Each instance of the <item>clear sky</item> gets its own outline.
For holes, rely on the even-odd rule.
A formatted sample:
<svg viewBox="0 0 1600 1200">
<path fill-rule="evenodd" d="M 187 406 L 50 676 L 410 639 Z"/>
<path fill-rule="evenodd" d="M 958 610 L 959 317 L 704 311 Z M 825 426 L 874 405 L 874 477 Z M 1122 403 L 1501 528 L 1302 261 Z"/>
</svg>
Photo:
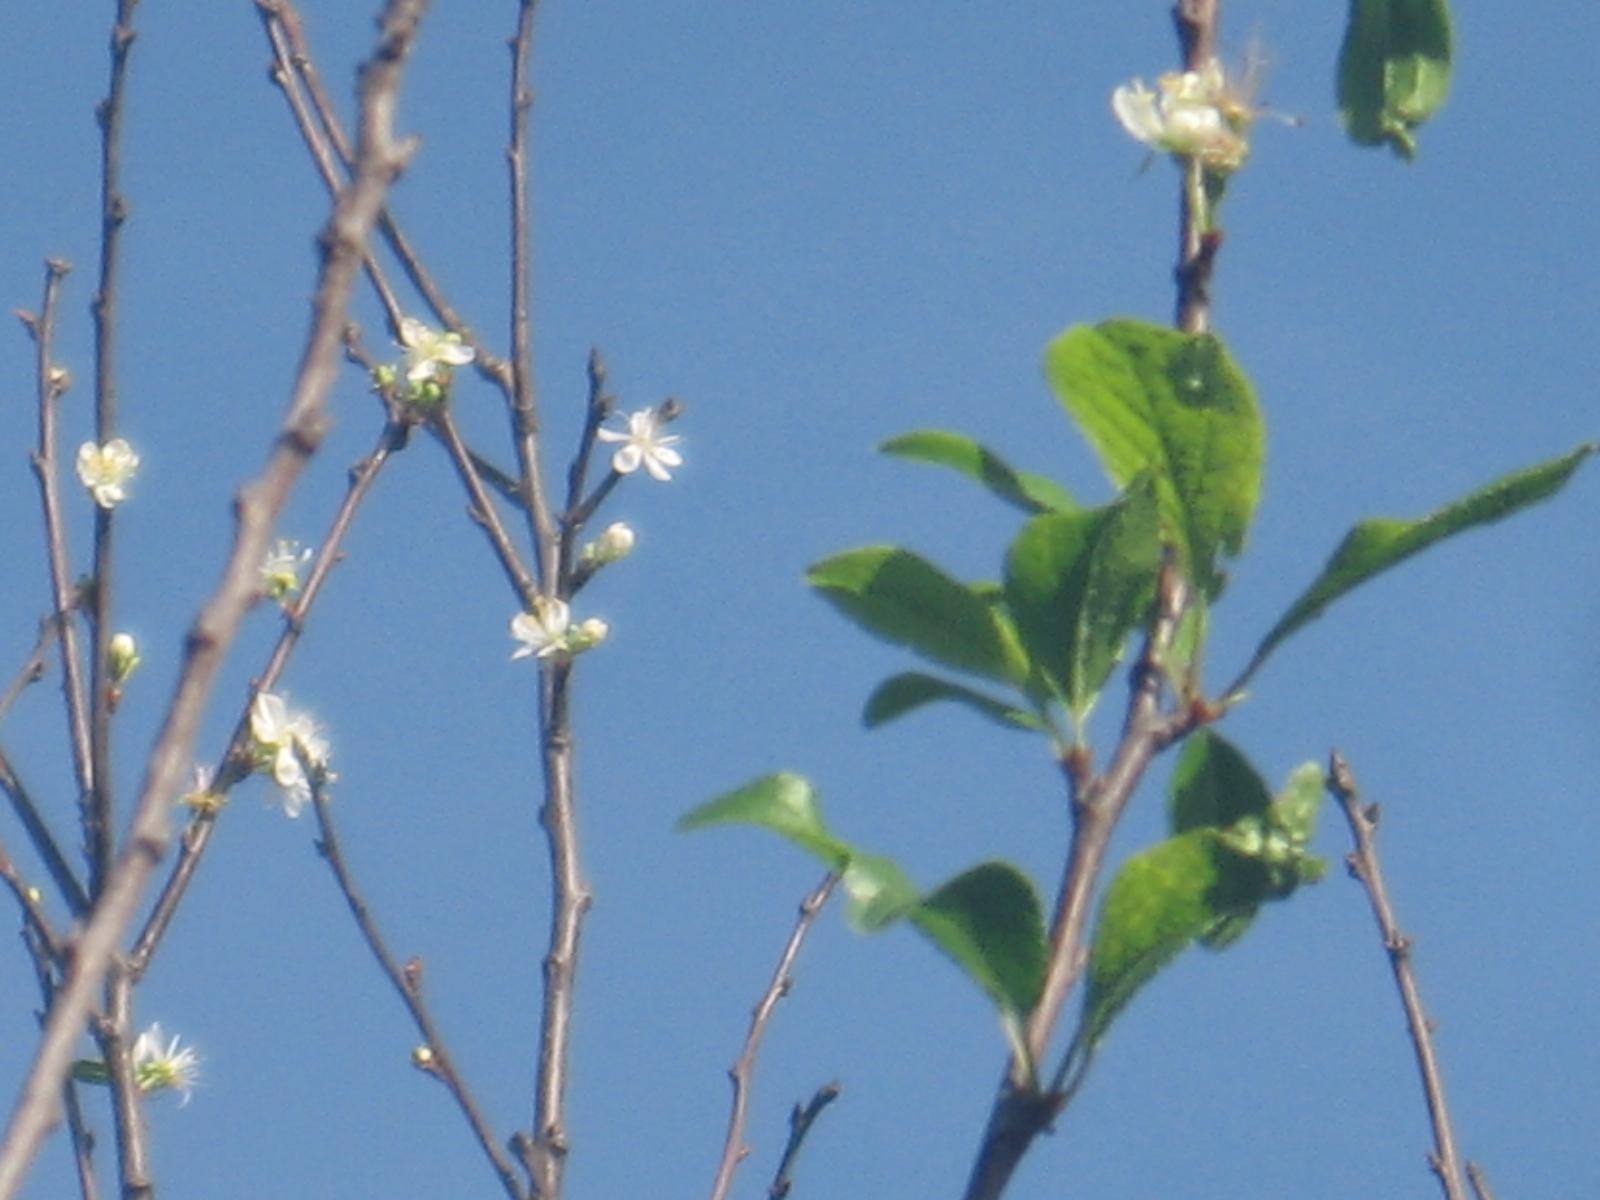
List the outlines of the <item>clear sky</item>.
<svg viewBox="0 0 1600 1200">
<path fill-rule="evenodd" d="M 571 1197 L 705 1194 L 722 1140 L 729 1064 L 816 866 L 757 832 L 671 833 L 689 806 L 778 767 L 812 776 L 840 833 L 896 857 L 927 887 L 986 857 L 1013 860 L 1053 893 L 1067 822 L 1056 776 L 1038 743 L 949 710 L 865 733 L 859 705 L 879 678 L 910 663 L 841 621 L 801 585 L 807 564 L 850 545 L 897 540 L 972 578 L 993 576 L 1016 516 L 956 479 L 874 455 L 879 440 L 916 427 L 960 428 L 1094 501 L 1110 490 L 1041 380 L 1042 347 L 1071 323 L 1170 314 L 1177 175 L 1121 133 L 1107 108 L 1113 86 L 1175 63 L 1167 5 L 545 3 L 536 59 L 537 354 L 551 468 L 561 469 L 582 412 L 585 355 L 599 345 L 626 408 L 682 398 L 685 468 L 668 486 L 630 478 L 603 514 L 635 525 L 641 548 L 584 594 L 614 637 L 581 663 L 576 709 L 585 864 L 597 897 L 584 940 L 572 1096 Z M 1215 323 L 1257 385 L 1270 429 L 1266 491 L 1250 547 L 1216 616 L 1212 681 L 1228 677 L 1357 517 L 1418 515 L 1498 474 L 1563 452 L 1600 431 L 1593 101 L 1600 9 L 1459 2 L 1456 90 L 1412 166 L 1343 141 L 1331 94 L 1343 5 L 1226 4 L 1225 44 L 1259 36 L 1271 63 L 1264 99 L 1305 125 L 1263 122 L 1225 210 Z M 1442 1046 L 1462 1144 L 1505 1197 L 1600 1195 L 1600 1166 L 1583 1132 L 1600 1127 L 1600 930 L 1598 474 L 1590 466 L 1555 503 L 1437 550 L 1350 598 L 1283 649 L 1224 728 L 1272 781 L 1340 746 L 1384 815 L 1382 847 Z M 536 812 L 532 668 L 507 661 L 515 606 L 437 446 L 419 437 L 379 483 L 284 684 L 331 731 L 345 849 L 398 953 L 418 956 L 452 1046 L 503 1136 L 528 1121 L 548 888 Z M 126 267 L 120 349 L 122 426 L 146 464 L 119 522 L 119 620 L 146 648 L 117 726 L 118 794 L 130 805 L 187 626 L 224 560 L 233 490 L 261 464 L 300 354 L 325 198 L 265 70 L 269 54 L 252 5 L 142 5 L 128 102 Z M 1360 891 L 1337 869 L 1348 839 L 1330 811 L 1317 843 L 1336 868 L 1220 956 L 1193 950 L 1138 998 L 1111 1035 L 1085 1093 L 1016 1177 L 1014 1197 L 1428 1195 L 1427 1127 L 1388 969 Z M 487 1197 L 497 1188 L 442 1090 L 408 1064 L 416 1034 L 360 944 L 312 838 L 255 779 L 241 787 L 137 1009 L 197 1044 L 206 1066 L 192 1104 L 152 1101 L 154 1164 L 164 1198 Z M 800 1165 L 796 1196 L 918 1198 L 959 1192 L 1005 1055 L 988 1003 L 910 932 L 860 939 L 825 913 L 763 1052 L 740 1195 L 764 1195 L 791 1105 L 831 1079 L 843 1085 Z M 89 303 L 97 249 L 95 104 L 103 94 L 109 5 L 11 5 L 0 21 L 0 297 L 9 308 L 37 306 L 45 255 L 72 259 L 59 356 L 80 379 L 63 410 L 68 449 L 91 431 Z M 515 5 L 437 4 L 407 78 L 401 125 L 423 143 L 392 204 L 457 305 L 504 351 L 507 39 Z M 33 481 L 31 348 L 16 326 L 0 343 L 0 676 L 22 662 L 48 603 Z M 334 427 L 280 530 L 315 545 L 382 415 L 353 369 L 333 397 Z M 66 832 L 72 817 L 55 671 L 0 728 L 0 741 Z M 369 39 L 371 4 L 305 5 L 323 72 L 343 99 Z M 20 1079 L 34 1043 L 34 987 L 19 950 L 0 955 L 0 1079 Z M 235 648 L 201 746 L 219 751 L 279 625 L 263 607 Z M 499 398 L 463 372 L 454 405 L 478 444 L 504 447 Z M 1122 855 L 1161 836 L 1160 762 L 1118 838 Z M 70 1194 L 64 1139 L 40 1158 L 29 1196 Z M 88 562 L 90 507 L 69 487 L 77 568 Z M 361 296 L 369 343 L 384 344 L 379 308 Z M 0 840 L 29 863 L 8 812 Z"/>
</svg>

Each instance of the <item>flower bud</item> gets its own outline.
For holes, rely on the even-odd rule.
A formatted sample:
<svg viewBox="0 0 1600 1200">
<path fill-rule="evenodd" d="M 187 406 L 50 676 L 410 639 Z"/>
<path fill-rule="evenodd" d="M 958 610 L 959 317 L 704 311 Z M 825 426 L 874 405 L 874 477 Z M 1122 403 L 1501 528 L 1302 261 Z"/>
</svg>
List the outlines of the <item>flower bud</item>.
<svg viewBox="0 0 1600 1200">
<path fill-rule="evenodd" d="M 598 538 L 584 547 L 582 559 L 597 568 L 620 561 L 631 554 L 636 544 L 636 535 L 630 526 L 623 522 L 615 522 L 607 527 Z"/>
<path fill-rule="evenodd" d="M 135 639 L 127 632 L 119 632 L 113 636 L 108 645 L 108 654 L 112 687 L 119 687 L 123 685 L 142 662 Z"/>
</svg>

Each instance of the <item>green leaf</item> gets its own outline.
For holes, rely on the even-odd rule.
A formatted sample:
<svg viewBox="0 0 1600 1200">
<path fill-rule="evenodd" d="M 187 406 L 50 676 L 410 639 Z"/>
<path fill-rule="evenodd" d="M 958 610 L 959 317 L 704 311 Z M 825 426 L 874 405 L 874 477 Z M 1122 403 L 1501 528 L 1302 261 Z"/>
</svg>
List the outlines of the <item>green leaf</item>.
<svg viewBox="0 0 1600 1200">
<path fill-rule="evenodd" d="M 1046 352 L 1046 373 L 1054 392 L 1099 453 L 1113 481 L 1123 487 L 1145 470 L 1154 474 L 1162 524 L 1180 551 L 1185 569 L 1207 596 L 1216 596 L 1222 584 L 1217 557 L 1240 552 L 1259 497 L 1265 435 L 1253 388 L 1215 335 L 1191 335 L 1136 320 L 1124 319 L 1070 329 L 1051 343 Z"/>
<path fill-rule="evenodd" d="M 1216 829 L 1198 828 L 1174 837 L 1128 859 L 1110 885 L 1103 903 L 1091 952 L 1083 1014 L 1076 1041 L 1091 1050 L 1138 990 L 1193 941 L 1225 925 L 1232 918 L 1255 911 L 1251 880 L 1238 878 L 1249 861 L 1227 852 Z"/>
<path fill-rule="evenodd" d="M 1122 653 L 1128 635 L 1146 613 L 1160 559 L 1155 493 L 1148 475 L 1135 482 L 1116 503 L 1101 509 L 1042 515 L 1029 522 L 1012 543 L 1006 563 L 1006 598 L 1019 635 L 1031 660 L 1045 675 L 1076 720 L 1082 721 Z"/>
<path fill-rule="evenodd" d="M 819 858 L 834 870 L 843 870 L 853 853 L 852 848 L 834 836 L 823 820 L 813 786 L 805 778 L 789 773 L 778 773 L 764 777 L 695 808 L 677 821 L 677 830 L 687 831 L 727 824 L 745 824 L 767 829 L 787 839 Z"/>
<path fill-rule="evenodd" d="M 849 898 L 847 915 L 851 924 L 858 932 L 869 933 L 878 931 L 907 914 L 920 900 L 920 892 L 898 864 L 886 857 L 853 850 L 843 872 L 841 882 Z"/>
<path fill-rule="evenodd" d="M 1258 776 L 1237 750 L 1210 733 L 1191 739 L 1191 747 L 1204 735 L 1210 744 L 1198 751 L 1187 748 L 1174 778 L 1173 821 L 1195 821 L 1192 826 L 1127 861 L 1106 892 L 1091 952 L 1084 1010 L 1075 1042 L 1087 1056 L 1134 994 L 1194 939 L 1216 951 L 1233 944 L 1248 930 L 1262 902 L 1287 899 L 1299 886 L 1321 880 L 1327 865 L 1305 851 L 1314 832 L 1323 794 L 1323 774 L 1316 762 L 1298 766 L 1277 798 L 1269 801 Z M 1229 812 L 1241 814 L 1226 824 L 1202 822 Z"/>
<path fill-rule="evenodd" d="M 987 862 L 964 872 L 923 899 L 909 915 L 913 924 L 958 964 L 1005 1012 L 1019 1017 L 1029 1012 L 1039 997 L 1048 953 L 1040 901 L 1030 880 L 1013 866 L 1002 862 Z"/>
<path fill-rule="evenodd" d="M 1266 814 L 1272 803 L 1272 796 L 1263 780 L 1241 751 L 1215 732 L 1203 729 L 1187 739 L 1174 769 L 1169 786 L 1169 820 L 1172 833 L 1179 834 L 1201 827 L 1224 828 L 1251 814 Z"/>
<path fill-rule="evenodd" d="M 867 700 L 862 721 L 869 728 L 877 728 L 920 707 L 940 701 L 950 701 L 964 705 L 990 720 L 1007 728 L 1042 731 L 1047 727 L 1035 714 L 954 682 L 915 672 L 894 675 L 882 682 Z"/>
<path fill-rule="evenodd" d="M 1025 681 L 1029 670 L 1012 631 L 979 592 L 953 579 L 919 556 L 895 546 L 874 546 L 845 552 L 814 565 L 808 573 L 808 583 L 856 623 L 884 641 L 906 645 L 918 654 L 945 665 L 1018 685 Z"/>
<path fill-rule="evenodd" d="M 1469 529 L 1495 522 L 1551 497 L 1562 488 L 1585 458 L 1600 451 L 1600 444 L 1589 443 L 1565 455 L 1502 478 L 1422 518 L 1409 521 L 1384 518 L 1368 519 L 1351 529 L 1310 587 L 1296 600 L 1263 639 L 1247 667 L 1230 691 L 1236 693 L 1283 640 L 1320 616 L 1328 605 L 1363 583 L 1438 542 Z"/>
<path fill-rule="evenodd" d="M 1338 102 L 1348 136 L 1357 144 L 1371 146 L 1387 143 L 1408 162 L 1416 155 L 1414 131 L 1443 105 L 1450 89 L 1452 66 L 1451 18 L 1446 0 L 1352 0 L 1338 71 Z"/>
<path fill-rule="evenodd" d="M 912 461 L 947 467 L 981 484 L 999 498 L 1029 513 L 1048 511 L 1073 511 L 1079 506 L 1066 490 L 1049 478 L 1013 468 L 990 449 L 964 435 L 938 430 L 922 430 L 901 435 L 880 444 L 880 452 Z"/>
</svg>

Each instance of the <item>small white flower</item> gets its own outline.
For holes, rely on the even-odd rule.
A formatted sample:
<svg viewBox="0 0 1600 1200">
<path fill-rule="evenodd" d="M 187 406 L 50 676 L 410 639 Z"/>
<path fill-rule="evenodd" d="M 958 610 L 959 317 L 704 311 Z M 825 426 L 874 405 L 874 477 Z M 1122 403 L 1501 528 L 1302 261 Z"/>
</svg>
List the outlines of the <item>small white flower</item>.
<svg viewBox="0 0 1600 1200">
<path fill-rule="evenodd" d="M 622 444 L 612 458 L 613 469 L 620 474 L 631 474 L 642 465 L 654 479 L 665 482 L 671 479 L 669 468 L 682 466 L 682 456 L 671 447 L 680 440 L 679 436 L 663 434 L 659 417 L 655 409 L 642 409 L 627 416 L 627 431 L 602 429 L 597 432 L 602 441 Z"/>
<path fill-rule="evenodd" d="M 187 1104 L 198 1078 L 200 1060 L 193 1047 L 180 1047 L 180 1037 L 174 1036 L 163 1047 L 160 1023 L 153 1023 L 136 1038 L 131 1055 L 134 1078 L 141 1091 L 148 1093 L 175 1089 L 183 1094 L 180 1105 Z"/>
<path fill-rule="evenodd" d="M 179 798 L 179 803 L 200 812 L 215 812 L 221 808 L 227 797 L 214 791 L 215 778 L 212 769 L 197 763 L 192 768 L 190 789 Z"/>
<path fill-rule="evenodd" d="M 135 477 L 141 459 L 124 438 L 114 438 L 101 447 L 92 442 L 86 442 L 79 448 L 76 466 L 78 478 L 100 507 L 109 510 L 127 498 L 127 485 Z"/>
<path fill-rule="evenodd" d="M 400 339 L 406 351 L 406 378 L 413 385 L 436 379 L 442 374 L 441 369 L 469 364 L 475 359 L 474 349 L 463 344 L 460 335 L 454 332 L 438 332 L 419 320 L 407 317 L 400 322 Z"/>
<path fill-rule="evenodd" d="M 300 590 L 299 570 L 313 557 L 311 548 L 302 548 L 297 540 L 277 539 L 264 556 L 259 568 L 259 575 L 264 594 L 272 600 L 281 602 Z"/>
<path fill-rule="evenodd" d="M 1157 80 L 1157 91 L 1151 92 L 1141 80 L 1114 89 L 1111 106 L 1121 125 L 1133 137 L 1155 149 L 1178 156 L 1195 158 L 1212 171 L 1226 173 L 1239 169 L 1248 154 L 1248 131 L 1258 113 L 1245 94 L 1228 80 L 1219 61 L 1213 58 L 1200 71 L 1166 73 Z"/>
<path fill-rule="evenodd" d="M 610 565 L 631 555 L 636 543 L 636 535 L 630 526 L 623 522 L 615 522 L 607 527 L 599 537 L 583 548 L 582 559 L 596 567 Z"/>
<path fill-rule="evenodd" d="M 565 650 L 570 626 L 570 610 L 568 605 L 560 599 L 540 596 L 535 598 L 533 611 L 520 613 L 513 617 L 510 626 L 511 636 L 523 644 L 510 656 L 513 660 L 525 657 L 545 658 Z"/>
<path fill-rule="evenodd" d="M 282 791 L 282 800 L 286 814 L 295 819 L 312 797 L 312 779 L 307 773 L 307 765 L 325 780 L 334 778 L 327 768 L 331 748 L 315 722 L 304 713 L 290 714 L 283 698 L 269 693 L 258 693 L 252 706 L 250 722 L 257 770 L 270 775 Z"/>
</svg>

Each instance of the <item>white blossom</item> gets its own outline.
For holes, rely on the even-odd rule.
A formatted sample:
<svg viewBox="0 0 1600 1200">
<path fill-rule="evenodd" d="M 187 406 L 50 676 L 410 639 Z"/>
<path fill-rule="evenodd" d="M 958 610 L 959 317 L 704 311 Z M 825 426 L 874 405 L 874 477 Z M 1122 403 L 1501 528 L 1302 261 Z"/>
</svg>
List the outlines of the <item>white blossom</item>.
<svg viewBox="0 0 1600 1200">
<path fill-rule="evenodd" d="M 101 446 L 87 441 L 79 448 L 76 469 L 79 480 L 90 493 L 99 507 L 109 510 L 127 498 L 127 486 L 135 476 L 141 459 L 125 439 L 115 438 Z"/>
<path fill-rule="evenodd" d="M 609 634 L 609 626 L 603 619 L 592 617 L 573 624 L 569 606 L 560 599 L 536 596 L 532 611 L 517 614 L 510 622 L 510 635 L 522 645 L 510 656 L 513 660 L 526 657 L 546 658 L 558 655 L 576 655 L 599 645 Z"/>
<path fill-rule="evenodd" d="M 264 692 L 258 694 L 252 706 L 250 721 L 257 769 L 271 776 L 282 792 L 282 803 L 288 816 L 295 819 L 312 797 L 312 778 L 307 772 L 307 765 L 325 780 L 333 777 L 327 769 L 331 748 L 315 722 L 305 713 L 290 713 L 283 698 Z"/>
<path fill-rule="evenodd" d="M 281 602 L 297 592 L 300 587 L 299 571 L 313 557 L 311 548 L 302 548 L 297 540 L 277 539 L 264 556 L 258 570 L 263 592 L 271 599 Z"/>
<path fill-rule="evenodd" d="M 613 469 L 620 474 L 631 474 L 642 465 L 654 479 L 664 482 L 671 479 L 670 468 L 681 467 L 683 460 L 679 452 L 671 448 L 681 438 L 661 432 L 662 424 L 656 410 L 647 408 L 628 415 L 626 431 L 600 429 L 597 436 L 603 441 L 622 444 L 612 458 Z"/>
<path fill-rule="evenodd" d="M 525 657 L 545 658 L 565 650 L 570 626 L 570 608 L 565 602 L 557 598 L 540 596 L 535 598 L 533 611 L 519 613 L 512 618 L 510 628 L 511 636 L 523 644 L 510 656 L 513 660 Z"/>
<path fill-rule="evenodd" d="M 400 322 L 400 340 L 406 351 L 406 379 L 414 385 L 439 378 L 444 368 L 466 365 L 475 360 L 475 350 L 463 344 L 459 333 L 436 331 L 421 321 L 406 316 Z"/>
<path fill-rule="evenodd" d="M 131 1058 L 134 1078 L 141 1091 L 148 1093 L 175 1089 L 183 1094 L 181 1104 L 187 1104 L 198 1078 L 200 1060 L 193 1047 L 180 1047 L 180 1037 L 174 1036 L 163 1046 L 163 1034 L 159 1023 L 154 1023 L 138 1036 L 132 1049 Z"/>
<path fill-rule="evenodd" d="M 1197 160 L 1211 170 L 1224 173 L 1239 169 L 1248 154 L 1248 131 L 1257 114 L 1244 93 L 1229 81 L 1219 61 L 1214 58 L 1198 71 L 1164 73 L 1157 81 L 1155 92 L 1147 89 L 1141 79 L 1114 89 L 1111 108 L 1128 134 L 1157 150 Z"/>
</svg>

